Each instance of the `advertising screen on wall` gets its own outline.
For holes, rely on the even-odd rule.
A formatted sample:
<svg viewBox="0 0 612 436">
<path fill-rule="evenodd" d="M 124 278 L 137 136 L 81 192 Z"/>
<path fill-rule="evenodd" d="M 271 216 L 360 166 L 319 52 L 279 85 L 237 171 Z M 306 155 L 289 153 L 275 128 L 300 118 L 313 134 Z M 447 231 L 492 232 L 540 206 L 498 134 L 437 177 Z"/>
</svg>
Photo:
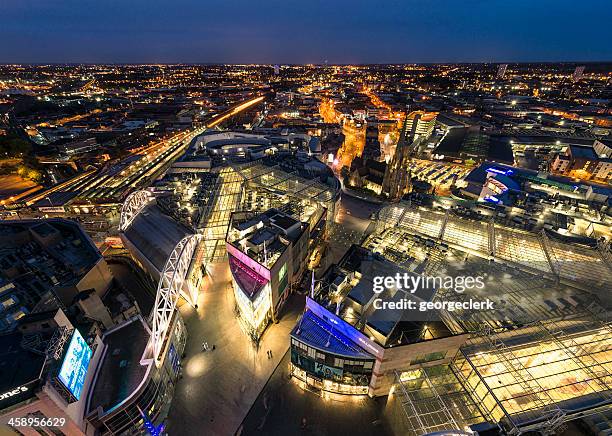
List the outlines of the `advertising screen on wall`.
<svg viewBox="0 0 612 436">
<path fill-rule="evenodd" d="M 91 349 L 79 332 L 75 329 L 60 369 L 58 377 L 60 381 L 77 400 L 79 399 L 82 391 L 92 353 Z"/>
</svg>

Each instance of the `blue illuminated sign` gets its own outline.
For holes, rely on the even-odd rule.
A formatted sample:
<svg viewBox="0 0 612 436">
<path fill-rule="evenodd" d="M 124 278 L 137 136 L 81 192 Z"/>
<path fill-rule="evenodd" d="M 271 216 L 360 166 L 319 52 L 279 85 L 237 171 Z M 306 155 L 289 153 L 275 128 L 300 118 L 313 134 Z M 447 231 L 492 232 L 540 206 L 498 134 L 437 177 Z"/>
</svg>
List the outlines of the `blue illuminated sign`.
<svg viewBox="0 0 612 436">
<path fill-rule="evenodd" d="M 306 306 L 313 314 L 322 319 L 335 325 L 335 328 L 362 348 L 377 357 L 382 357 L 384 350 L 381 346 L 371 340 L 365 335 L 344 320 L 333 314 L 312 299 L 308 297 L 306 299 Z"/>
<path fill-rule="evenodd" d="M 80 398 L 87 373 L 88 366 L 92 355 L 92 351 L 80 333 L 75 329 L 60 369 L 58 378 L 61 382 L 77 400 Z"/>
</svg>

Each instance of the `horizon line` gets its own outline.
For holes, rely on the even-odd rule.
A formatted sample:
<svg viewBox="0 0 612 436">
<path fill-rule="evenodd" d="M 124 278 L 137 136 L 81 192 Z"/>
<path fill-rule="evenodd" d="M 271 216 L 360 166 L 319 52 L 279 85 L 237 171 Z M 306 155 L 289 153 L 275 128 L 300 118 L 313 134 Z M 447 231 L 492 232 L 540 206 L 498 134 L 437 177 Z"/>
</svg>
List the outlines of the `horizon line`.
<svg viewBox="0 0 612 436">
<path fill-rule="evenodd" d="M 415 62 L 382 62 L 360 63 L 318 63 L 276 62 L 272 63 L 266 62 L 251 62 L 247 63 L 233 62 L 79 62 L 75 61 L 63 62 L 0 62 L 0 66 L 50 66 L 73 65 L 92 65 L 127 66 L 273 66 L 277 65 L 282 66 L 325 66 L 329 67 L 342 66 L 396 66 L 419 65 L 495 65 L 499 64 L 518 65 L 549 64 L 612 64 L 612 60 L 587 60 L 539 61 L 505 61 L 479 61 Z"/>
</svg>

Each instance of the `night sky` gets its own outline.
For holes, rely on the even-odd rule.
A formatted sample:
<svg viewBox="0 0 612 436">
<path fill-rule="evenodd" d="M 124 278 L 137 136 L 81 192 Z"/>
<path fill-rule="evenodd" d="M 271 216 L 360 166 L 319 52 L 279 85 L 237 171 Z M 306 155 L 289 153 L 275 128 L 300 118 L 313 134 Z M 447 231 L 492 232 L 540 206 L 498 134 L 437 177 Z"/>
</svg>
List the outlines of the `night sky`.
<svg viewBox="0 0 612 436">
<path fill-rule="evenodd" d="M 0 63 L 90 62 L 99 63 L 183 62 L 188 63 L 324 63 L 402 63 L 425 62 L 612 61 L 612 0 L 606 0 L 307 0 L 0 0 Z"/>
</svg>

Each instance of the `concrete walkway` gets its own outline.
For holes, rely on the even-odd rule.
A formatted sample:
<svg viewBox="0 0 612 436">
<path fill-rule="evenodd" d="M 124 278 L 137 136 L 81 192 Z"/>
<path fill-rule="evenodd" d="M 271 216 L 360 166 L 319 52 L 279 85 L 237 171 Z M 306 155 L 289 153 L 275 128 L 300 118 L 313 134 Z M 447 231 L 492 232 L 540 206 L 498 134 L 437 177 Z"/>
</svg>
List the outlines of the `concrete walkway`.
<svg viewBox="0 0 612 436">
<path fill-rule="evenodd" d="M 339 435 L 356 436 L 393 436 L 385 419 L 386 397 L 374 399 L 367 397 L 359 397 L 338 395 L 323 397 L 299 386 L 294 379 L 290 379 L 288 367 L 290 360 L 290 353 L 288 352 L 248 414 L 243 423 L 241 436 L 255 436 L 259 435 L 274 436 L 300 435 L 335 436 Z"/>
<path fill-rule="evenodd" d="M 235 304 L 227 261 L 212 266 L 210 275 L 199 298 L 197 311 L 184 303 L 180 309 L 185 321 L 189 335 L 186 347 L 186 356 L 183 360 L 183 377 L 178 383 L 169 415 L 167 429 L 170 435 L 233 435 L 238 428 L 268 380 L 289 348 L 289 334 L 303 309 L 304 297 L 294 294 L 278 324 L 271 324 L 263 335 L 258 351 L 241 329 L 234 313 Z M 201 352 L 204 341 L 217 347 L 214 351 Z M 267 358 L 267 350 L 272 350 L 273 359 Z"/>
</svg>

